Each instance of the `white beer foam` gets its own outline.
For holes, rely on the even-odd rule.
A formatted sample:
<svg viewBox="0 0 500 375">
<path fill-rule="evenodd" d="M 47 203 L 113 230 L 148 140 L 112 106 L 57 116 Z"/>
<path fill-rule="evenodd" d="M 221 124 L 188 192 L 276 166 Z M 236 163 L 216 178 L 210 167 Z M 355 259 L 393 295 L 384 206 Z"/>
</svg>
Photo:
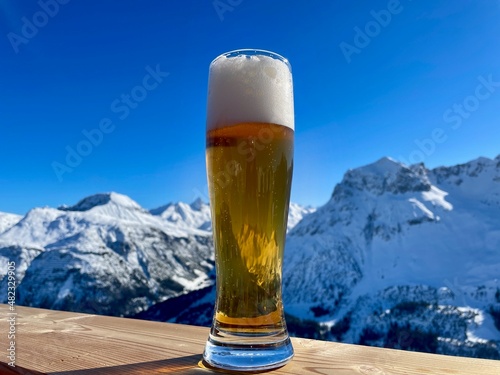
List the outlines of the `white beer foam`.
<svg viewBox="0 0 500 375">
<path fill-rule="evenodd" d="M 210 67 L 207 113 L 207 130 L 213 129 L 245 122 L 251 122 L 272 123 L 285 126 L 294 129 L 293 87 L 291 72 L 288 65 L 282 61 L 266 55 L 256 55 L 246 56 L 240 55 L 233 57 L 222 55 L 213 61 Z"/>
</svg>

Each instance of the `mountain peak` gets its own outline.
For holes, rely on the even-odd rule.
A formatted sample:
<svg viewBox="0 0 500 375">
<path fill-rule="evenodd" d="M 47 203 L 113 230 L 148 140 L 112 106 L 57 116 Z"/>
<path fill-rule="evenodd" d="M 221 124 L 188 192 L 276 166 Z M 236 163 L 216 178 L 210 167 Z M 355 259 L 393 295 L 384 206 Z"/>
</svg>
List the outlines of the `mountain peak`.
<svg viewBox="0 0 500 375">
<path fill-rule="evenodd" d="M 337 196 L 352 195 L 353 190 L 370 192 L 376 195 L 380 195 L 386 192 L 397 194 L 409 192 L 417 192 L 430 190 L 431 186 L 427 176 L 425 167 L 421 165 L 409 167 L 389 157 L 384 157 L 373 163 L 347 171 L 341 183 L 336 186 L 332 196 L 333 199 Z"/>
<path fill-rule="evenodd" d="M 197 199 L 190 204 L 190 206 L 193 210 L 200 211 L 204 205 L 206 205 L 200 197 L 197 198 Z"/>
<path fill-rule="evenodd" d="M 494 164 L 495 160 L 490 158 L 481 156 L 466 163 L 464 164 L 473 165 L 487 165 Z"/>
<path fill-rule="evenodd" d="M 102 206 L 107 204 L 112 203 L 118 206 L 135 209 L 141 209 L 141 207 L 134 201 L 130 198 L 128 196 L 113 192 L 106 193 L 100 193 L 92 195 L 82 199 L 76 204 L 72 206 L 63 206 L 59 207 L 60 210 L 69 211 L 87 211 L 93 208 L 98 206 Z"/>
<path fill-rule="evenodd" d="M 396 173 L 402 168 L 406 168 L 406 166 L 399 162 L 389 157 L 383 157 L 373 163 L 353 169 L 359 172 L 365 174 L 379 174 L 392 173 Z"/>
</svg>

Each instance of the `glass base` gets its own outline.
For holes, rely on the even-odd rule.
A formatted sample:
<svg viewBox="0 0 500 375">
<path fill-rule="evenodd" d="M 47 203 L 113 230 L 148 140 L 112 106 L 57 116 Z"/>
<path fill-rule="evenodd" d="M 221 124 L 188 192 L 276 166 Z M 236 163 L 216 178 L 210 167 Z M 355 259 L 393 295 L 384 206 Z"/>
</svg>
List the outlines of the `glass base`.
<svg viewBox="0 0 500 375">
<path fill-rule="evenodd" d="M 283 366 L 291 360 L 294 354 L 293 348 L 290 340 L 287 336 L 283 341 L 277 343 L 252 345 L 232 344 L 222 343 L 218 342 L 211 337 L 209 337 L 204 350 L 203 357 L 208 364 L 213 367 L 229 370 L 244 371 L 260 371 L 273 369 Z"/>
</svg>

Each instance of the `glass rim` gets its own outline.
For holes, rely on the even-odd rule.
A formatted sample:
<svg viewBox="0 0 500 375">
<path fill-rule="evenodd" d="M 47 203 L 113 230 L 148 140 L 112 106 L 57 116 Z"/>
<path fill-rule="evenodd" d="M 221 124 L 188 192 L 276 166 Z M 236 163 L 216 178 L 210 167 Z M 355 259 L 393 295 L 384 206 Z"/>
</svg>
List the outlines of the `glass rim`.
<svg viewBox="0 0 500 375">
<path fill-rule="evenodd" d="M 240 56 L 265 56 L 273 58 L 282 62 L 288 67 L 291 73 L 291 64 L 287 58 L 275 52 L 267 50 L 262 49 L 248 48 L 240 49 L 233 50 L 223 53 L 219 55 L 211 61 L 210 65 L 211 65 L 218 60 L 224 57 L 229 58 Z"/>
</svg>

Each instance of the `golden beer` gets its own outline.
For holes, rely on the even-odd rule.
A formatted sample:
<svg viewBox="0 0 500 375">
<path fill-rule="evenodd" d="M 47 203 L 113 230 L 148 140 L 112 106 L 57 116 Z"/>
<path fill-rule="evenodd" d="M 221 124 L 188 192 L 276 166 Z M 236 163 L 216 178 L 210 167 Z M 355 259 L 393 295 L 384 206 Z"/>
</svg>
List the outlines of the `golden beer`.
<svg viewBox="0 0 500 375">
<path fill-rule="evenodd" d="M 282 269 L 293 166 L 294 128 L 292 81 L 290 66 L 285 58 L 271 52 L 256 50 L 240 50 L 224 54 L 215 59 L 210 66 L 207 113 L 206 158 L 216 264 L 216 296 L 214 318 L 203 356 L 208 365 L 230 370 L 251 371 L 270 369 L 284 365 L 292 358 L 293 352 L 284 317 L 282 298 Z"/>
<path fill-rule="evenodd" d="M 215 248 L 216 248 L 217 292 L 215 323 L 218 331 L 240 333 L 282 334 L 284 330 L 281 291 L 281 277 L 293 164 L 293 130 L 288 127 L 273 124 L 243 123 L 209 131 L 207 135 L 207 148 L 206 153 Z"/>
</svg>

